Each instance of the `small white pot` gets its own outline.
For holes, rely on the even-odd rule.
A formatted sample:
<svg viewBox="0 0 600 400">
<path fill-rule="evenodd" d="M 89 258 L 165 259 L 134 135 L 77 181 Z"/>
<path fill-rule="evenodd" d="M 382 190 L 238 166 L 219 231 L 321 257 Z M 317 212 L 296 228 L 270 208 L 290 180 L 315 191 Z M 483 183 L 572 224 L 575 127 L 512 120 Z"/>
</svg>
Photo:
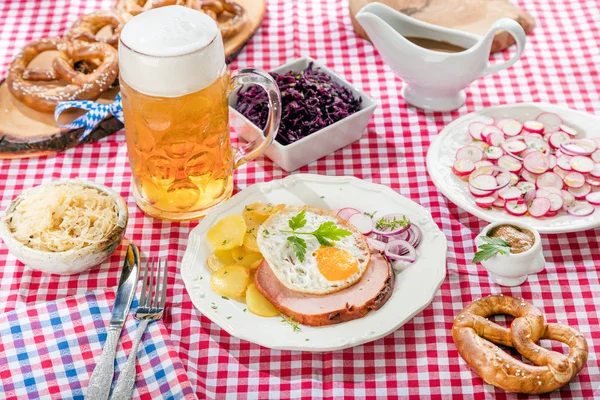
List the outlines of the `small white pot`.
<svg viewBox="0 0 600 400">
<path fill-rule="evenodd" d="M 45 185 L 54 185 L 68 183 L 76 183 L 96 189 L 107 194 L 117 204 L 118 216 L 117 224 L 105 242 L 88 246 L 81 249 L 71 250 L 60 252 L 50 252 L 31 248 L 18 241 L 12 234 L 8 224 L 8 220 L 18 204 L 28 193 L 28 189 L 13 200 L 0 220 L 0 235 L 12 255 L 30 268 L 53 274 L 69 275 L 82 272 L 99 264 L 111 255 L 121 242 L 128 220 L 128 211 L 126 203 L 119 194 L 105 186 L 96 183 L 78 180 L 69 180 L 50 183 Z"/>
<path fill-rule="evenodd" d="M 497 254 L 491 258 L 481 262 L 483 266 L 488 272 L 491 279 L 496 283 L 503 286 L 519 286 L 527 280 L 528 275 L 537 273 L 543 270 L 545 266 L 545 259 L 543 255 L 540 235 L 534 228 L 527 224 L 518 221 L 508 220 L 509 221 L 495 222 L 490 224 L 485 227 L 477 237 L 475 241 L 477 247 L 484 243 L 480 236 L 486 236 L 490 230 L 500 225 L 513 225 L 533 232 L 535 239 L 533 246 L 527 251 L 517 254 L 511 254 L 505 255 Z"/>
</svg>

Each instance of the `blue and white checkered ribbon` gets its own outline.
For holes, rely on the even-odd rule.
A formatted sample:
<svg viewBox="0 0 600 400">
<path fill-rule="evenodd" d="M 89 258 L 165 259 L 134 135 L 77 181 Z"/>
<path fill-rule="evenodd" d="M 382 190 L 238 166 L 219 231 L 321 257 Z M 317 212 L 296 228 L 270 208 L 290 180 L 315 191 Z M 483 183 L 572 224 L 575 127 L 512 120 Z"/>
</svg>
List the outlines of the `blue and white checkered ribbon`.
<svg viewBox="0 0 600 400">
<path fill-rule="evenodd" d="M 86 129 L 80 138 L 80 142 L 84 140 L 99 123 L 107 116 L 111 114 L 120 121 L 123 122 L 123 113 L 120 92 L 111 104 L 103 104 L 92 101 L 69 101 L 61 102 L 56 106 L 54 114 L 55 119 L 58 125 L 63 128 L 78 128 L 85 127 Z M 86 113 L 68 124 L 60 124 L 59 117 L 61 113 L 70 108 L 77 108 L 87 110 Z"/>
</svg>

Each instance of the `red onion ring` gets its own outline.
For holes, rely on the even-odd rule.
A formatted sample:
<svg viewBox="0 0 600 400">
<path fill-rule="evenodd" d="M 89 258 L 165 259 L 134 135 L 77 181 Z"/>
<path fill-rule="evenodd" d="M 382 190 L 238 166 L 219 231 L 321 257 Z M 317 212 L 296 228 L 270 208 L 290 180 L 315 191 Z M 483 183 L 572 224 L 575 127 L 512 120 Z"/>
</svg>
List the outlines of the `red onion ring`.
<svg viewBox="0 0 600 400">
<path fill-rule="evenodd" d="M 392 240 L 386 244 L 384 252 L 388 259 L 396 261 L 397 260 L 405 261 L 411 263 L 416 260 L 416 251 L 414 247 L 406 241 L 400 240 Z"/>
<path fill-rule="evenodd" d="M 374 221 L 374 226 L 372 231 L 377 235 L 390 237 L 398 235 L 408 230 L 411 225 L 410 221 L 406 227 L 400 225 L 395 229 L 391 231 L 382 230 L 376 229 L 377 222 L 383 219 L 387 221 L 391 221 L 395 218 L 401 220 L 406 217 L 404 214 L 398 213 L 388 214 Z"/>
<path fill-rule="evenodd" d="M 381 241 L 368 237 L 366 239 L 368 244 L 371 248 L 382 252 L 385 251 L 386 246 L 386 242 Z"/>
</svg>

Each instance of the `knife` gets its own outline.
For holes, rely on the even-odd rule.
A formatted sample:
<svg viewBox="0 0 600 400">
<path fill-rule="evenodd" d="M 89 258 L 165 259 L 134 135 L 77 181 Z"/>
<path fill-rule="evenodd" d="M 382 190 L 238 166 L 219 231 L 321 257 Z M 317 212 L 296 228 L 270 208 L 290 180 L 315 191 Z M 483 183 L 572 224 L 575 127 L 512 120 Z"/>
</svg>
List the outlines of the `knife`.
<svg viewBox="0 0 600 400">
<path fill-rule="evenodd" d="M 90 379 L 87 391 L 86 399 L 93 400 L 107 400 L 109 395 L 112 384 L 114 372 L 114 360 L 117 346 L 123 325 L 128 314 L 132 300 L 134 296 L 138 280 L 139 266 L 139 251 L 135 245 L 131 243 L 128 248 L 126 256 L 121 274 L 108 331 L 107 339 L 104 344 L 103 350 Z"/>
</svg>

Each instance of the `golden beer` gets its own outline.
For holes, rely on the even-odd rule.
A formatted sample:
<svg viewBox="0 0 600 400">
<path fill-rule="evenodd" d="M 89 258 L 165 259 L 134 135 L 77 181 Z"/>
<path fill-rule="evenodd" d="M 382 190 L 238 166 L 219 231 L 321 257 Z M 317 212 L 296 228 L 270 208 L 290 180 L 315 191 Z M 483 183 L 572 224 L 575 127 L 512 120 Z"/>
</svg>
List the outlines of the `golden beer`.
<svg viewBox="0 0 600 400">
<path fill-rule="evenodd" d="M 138 206 L 147 214 L 161 219 L 181 220 L 201 217 L 211 208 L 230 197 L 233 189 L 233 169 L 261 154 L 272 141 L 279 124 L 280 110 L 277 86 L 267 74 L 252 70 L 229 73 L 225 64 L 221 36 L 215 21 L 198 11 L 177 6 L 154 9 L 138 15 L 124 26 L 119 47 L 120 81 L 128 153 L 133 175 L 133 191 Z M 259 84 L 269 92 L 272 116 L 261 143 L 251 143 L 239 151 L 230 145 L 228 95 L 232 87 L 245 83 Z"/>
</svg>

